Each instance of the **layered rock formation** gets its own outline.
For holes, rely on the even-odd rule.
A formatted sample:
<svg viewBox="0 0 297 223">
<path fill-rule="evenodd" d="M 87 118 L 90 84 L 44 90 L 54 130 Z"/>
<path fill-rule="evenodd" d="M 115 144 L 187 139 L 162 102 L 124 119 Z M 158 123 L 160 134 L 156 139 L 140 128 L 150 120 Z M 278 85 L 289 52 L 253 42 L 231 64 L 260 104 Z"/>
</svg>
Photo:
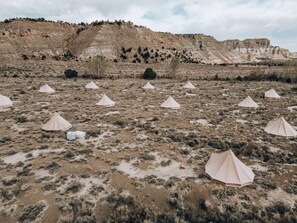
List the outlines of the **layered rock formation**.
<svg viewBox="0 0 297 223">
<path fill-rule="evenodd" d="M 142 26 L 137 26 L 130 22 L 96 22 L 90 25 L 80 24 L 73 24 L 58 22 L 38 21 L 33 21 L 26 19 L 18 19 L 14 20 L 10 20 L 0 23 L 0 57 L 2 60 L 21 59 L 36 59 L 47 60 L 51 59 L 60 60 L 84 60 L 97 55 L 103 55 L 116 62 L 141 63 L 150 63 L 169 62 L 174 55 L 178 55 L 184 63 L 203 63 L 212 64 L 216 63 L 220 64 L 225 63 L 247 63 L 260 61 L 269 59 L 274 60 L 288 60 L 297 57 L 296 53 L 292 53 L 285 49 L 275 46 L 271 46 L 269 39 L 260 39 L 234 40 L 218 41 L 211 36 L 201 34 L 181 35 L 177 35 L 166 33 L 154 32 Z"/>
<path fill-rule="evenodd" d="M 253 61 L 259 61 L 267 59 L 276 60 L 286 60 L 294 58 L 296 58 L 296 53 L 293 53 L 289 52 L 289 50 L 281 48 L 278 46 L 271 46 L 270 44 L 270 40 L 269 40 L 265 38 L 262 38 L 258 39 L 247 39 L 242 41 L 238 40 L 226 40 L 221 43 L 231 51 L 241 55 L 244 59 L 244 56 L 248 62 Z"/>
</svg>

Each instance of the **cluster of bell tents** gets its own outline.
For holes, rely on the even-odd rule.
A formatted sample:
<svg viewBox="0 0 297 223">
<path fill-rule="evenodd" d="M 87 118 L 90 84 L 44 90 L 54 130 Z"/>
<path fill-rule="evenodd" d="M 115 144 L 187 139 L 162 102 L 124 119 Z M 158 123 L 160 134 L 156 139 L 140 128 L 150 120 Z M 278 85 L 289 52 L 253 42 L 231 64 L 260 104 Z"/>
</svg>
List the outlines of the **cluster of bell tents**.
<svg viewBox="0 0 297 223">
<path fill-rule="evenodd" d="M 224 152 L 212 154 L 205 167 L 206 173 L 213 179 L 225 184 L 227 186 L 232 186 L 239 187 L 251 184 L 253 181 L 255 175 L 252 170 L 240 161 L 234 154 L 231 149 Z M 297 137 L 297 131 L 282 117 L 275 120 L 270 121 L 264 130 L 268 133 L 279 136 L 292 137 Z M 55 112 L 47 123 L 41 126 L 42 130 L 49 131 L 68 131 L 72 126 L 68 121 Z M 249 96 L 237 105 L 246 108 L 257 108 L 260 106 Z M 160 105 L 164 108 L 179 109 L 181 107 L 171 96 Z M 108 107 L 115 105 L 115 102 L 111 100 L 108 96 L 104 94 L 96 105 Z M 7 97 L 0 94 L 0 107 L 11 107 L 14 103 Z M 41 92 L 50 94 L 55 93 L 55 90 L 45 83 L 38 91 Z M 280 98 L 280 96 L 272 89 L 264 93 L 266 98 Z M 85 88 L 90 89 L 98 89 L 99 87 L 92 81 L 86 85 Z M 147 84 L 141 88 L 145 90 L 153 90 L 155 87 L 148 81 Z M 182 87 L 188 89 L 195 89 L 195 86 L 189 81 Z"/>
</svg>

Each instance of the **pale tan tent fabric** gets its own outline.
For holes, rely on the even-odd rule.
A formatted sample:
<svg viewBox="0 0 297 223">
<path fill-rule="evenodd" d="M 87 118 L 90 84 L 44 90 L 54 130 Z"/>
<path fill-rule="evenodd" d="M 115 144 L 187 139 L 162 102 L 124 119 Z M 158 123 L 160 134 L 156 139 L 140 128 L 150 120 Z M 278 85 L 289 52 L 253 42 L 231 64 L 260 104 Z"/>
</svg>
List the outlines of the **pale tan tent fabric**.
<svg viewBox="0 0 297 223">
<path fill-rule="evenodd" d="M 290 137 L 296 137 L 297 135 L 297 131 L 282 117 L 281 117 L 277 119 L 269 122 L 267 126 L 265 127 L 264 131 L 265 131 L 270 134 L 281 136 Z"/>
<path fill-rule="evenodd" d="M 51 88 L 48 84 L 44 84 L 46 85 L 41 86 L 39 90 L 39 92 L 46 93 L 50 94 L 55 93 L 55 90 Z"/>
<path fill-rule="evenodd" d="M 9 97 L 5 96 L 0 94 L 0 107 L 9 107 L 13 105 L 13 103 Z"/>
<path fill-rule="evenodd" d="M 189 80 L 183 87 L 183 88 L 190 89 L 196 89 L 196 87 L 192 85 L 192 84 Z"/>
<path fill-rule="evenodd" d="M 257 103 L 253 101 L 251 97 L 249 95 L 248 97 L 243 100 L 243 101 L 238 104 L 238 106 L 243 107 L 251 108 L 255 108 L 259 107 Z"/>
<path fill-rule="evenodd" d="M 147 84 L 141 88 L 146 89 L 154 89 L 155 87 L 154 86 L 149 83 L 151 82 L 147 82 Z"/>
<path fill-rule="evenodd" d="M 205 166 L 206 173 L 210 175 L 213 179 L 219 181 L 223 183 L 227 186 L 239 187 L 251 184 L 253 181 L 255 175 L 252 170 L 240 161 L 234 154 L 231 150 L 220 153 L 213 153 L 208 161 Z"/>
<path fill-rule="evenodd" d="M 180 106 L 170 95 L 167 100 L 161 104 L 161 107 L 175 109 L 179 109 L 180 107 Z"/>
<path fill-rule="evenodd" d="M 280 97 L 276 92 L 274 89 L 270 89 L 270 90 L 265 92 L 265 98 L 280 98 Z"/>
<path fill-rule="evenodd" d="M 65 131 L 71 128 L 72 126 L 72 125 L 57 113 L 54 113 L 51 118 L 47 123 L 42 126 L 42 129 L 46 131 Z"/>
<path fill-rule="evenodd" d="M 101 106 L 103 106 L 110 107 L 115 105 L 115 102 L 110 99 L 104 94 L 98 103 L 96 103 L 96 105 Z"/>
<path fill-rule="evenodd" d="M 99 87 L 92 81 L 86 85 L 85 88 L 90 89 L 98 89 Z"/>
</svg>

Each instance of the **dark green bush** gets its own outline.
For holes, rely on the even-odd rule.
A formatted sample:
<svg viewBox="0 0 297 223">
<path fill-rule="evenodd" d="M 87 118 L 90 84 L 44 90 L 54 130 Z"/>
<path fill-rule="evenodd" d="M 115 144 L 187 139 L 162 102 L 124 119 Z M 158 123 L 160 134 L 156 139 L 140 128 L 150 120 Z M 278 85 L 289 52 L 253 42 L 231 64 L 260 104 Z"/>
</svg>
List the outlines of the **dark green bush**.
<svg viewBox="0 0 297 223">
<path fill-rule="evenodd" d="M 144 79 L 151 80 L 155 79 L 157 75 L 153 70 L 152 68 L 146 68 L 145 73 L 144 71 L 143 77 Z"/>
<path fill-rule="evenodd" d="M 114 191 L 109 195 L 108 195 L 106 199 L 109 204 L 116 207 L 122 205 L 126 205 L 130 207 L 134 207 L 135 205 L 135 199 L 130 195 L 123 195 L 118 192 Z"/>
<path fill-rule="evenodd" d="M 45 204 L 41 203 L 40 204 L 32 205 L 27 206 L 24 210 L 22 214 L 19 218 L 19 222 L 32 222 L 37 219 L 37 218 L 41 216 L 41 214 L 45 208 L 46 206 Z"/>
<path fill-rule="evenodd" d="M 78 72 L 74 70 L 70 69 L 68 69 L 64 71 L 64 74 L 66 78 L 73 78 L 78 76 Z"/>
<path fill-rule="evenodd" d="M 237 75 L 236 80 L 241 81 L 244 79 L 240 76 L 238 76 Z"/>
<path fill-rule="evenodd" d="M 287 184 L 283 186 L 283 190 L 287 192 L 288 193 L 297 195 L 297 182 L 293 182 L 292 184 Z"/>
<path fill-rule="evenodd" d="M 279 213 L 280 215 L 284 215 L 285 213 L 290 211 L 290 208 L 282 202 L 281 201 L 277 201 L 277 202 L 270 206 L 266 207 L 266 211 L 270 213 Z"/>
<path fill-rule="evenodd" d="M 155 160 L 156 158 L 154 155 L 146 153 L 144 153 L 140 155 L 140 158 L 144 160 Z"/>
<path fill-rule="evenodd" d="M 228 145 L 222 141 L 218 139 L 209 139 L 207 143 L 210 146 L 216 149 L 223 151 L 225 151 L 229 149 Z"/>
<path fill-rule="evenodd" d="M 82 187 L 83 186 L 80 182 L 76 181 L 72 181 L 72 183 L 71 181 L 65 190 L 66 193 L 77 193 Z"/>
<path fill-rule="evenodd" d="M 124 128 L 125 127 L 127 123 L 124 121 L 122 120 L 118 120 L 113 123 L 113 124 L 118 126 L 122 128 Z"/>
<path fill-rule="evenodd" d="M 264 189 L 269 190 L 273 190 L 277 188 L 277 184 L 274 182 L 267 179 L 261 179 L 263 178 L 259 179 L 259 178 L 254 181 Z"/>
<path fill-rule="evenodd" d="M 26 116 L 21 115 L 17 117 L 16 120 L 17 123 L 24 123 L 28 121 Z"/>
<path fill-rule="evenodd" d="M 23 60 L 28 60 L 29 59 L 27 55 L 23 54 L 21 56 Z"/>
</svg>

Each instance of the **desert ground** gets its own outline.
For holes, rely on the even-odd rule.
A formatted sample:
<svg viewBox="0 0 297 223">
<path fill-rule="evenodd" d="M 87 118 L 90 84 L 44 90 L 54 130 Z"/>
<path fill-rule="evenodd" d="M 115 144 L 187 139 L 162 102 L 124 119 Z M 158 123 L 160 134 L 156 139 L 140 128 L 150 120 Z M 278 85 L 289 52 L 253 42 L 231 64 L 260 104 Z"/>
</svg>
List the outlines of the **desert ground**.
<svg viewBox="0 0 297 223">
<path fill-rule="evenodd" d="M 0 222 L 191 222 L 296 222 L 297 204 L 297 139 L 278 137 L 266 133 L 263 129 L 269 121 L 282 116 L 293 126 L 297 127 L 297 96 L 296 85 L 277 82 L 218 81 L 195 78 L 195 70 L 191 71 L 192 83 L 197 88 L 191 91 L 182 88 L 185 80 L 158 78 L 150 82 L 156 89 L 144 91 L 141 87 L 148 81 L 138 78 L 120 78 L 113 80 L 106 78 L 94 81 L 100 88 L 96 90 L 84 89 L 90 79 L 62 79 L 63 73 L 50 74 L 50 68 L 38 70 L 30 64 L 28 74 L 11 75 L 7 70 L 1 69 L 0 78 L 1 94 L 10 97 L 14 103 L 12 108 L 0 110 Z M 253 170 L 256 176 L 253 184 L 240 188 L 227 187 L 214 181 L 205 173 L 204 166 L 212 153 L 227 150 L 232 149 L 239 159 Z M 79 130 L 87 132 L 86 138 L 73 141 L 66 140 L 66 132 L 46 132 L 41 130 L 41 125 L 47 122 L 55 111 L 72 124 L 72 130 Z M 249 95 L 261 106 L 256 109 L 243 109 L 236 105 Z M 182 106 L 178 111 L 159 107 L 170 95 Z M 117 104 L 113 107 L 102 108 L 95 105 L 104 93 Z M 263 93 L 273 87 L 280 95 L 282 99 L 264 99 Z M 38 92 L 39 87 L 46 83 L 56 90 L 55 94 L 50 95 Z M 16 74 L 22 71 L 10 68 Z"/>
</svg>

